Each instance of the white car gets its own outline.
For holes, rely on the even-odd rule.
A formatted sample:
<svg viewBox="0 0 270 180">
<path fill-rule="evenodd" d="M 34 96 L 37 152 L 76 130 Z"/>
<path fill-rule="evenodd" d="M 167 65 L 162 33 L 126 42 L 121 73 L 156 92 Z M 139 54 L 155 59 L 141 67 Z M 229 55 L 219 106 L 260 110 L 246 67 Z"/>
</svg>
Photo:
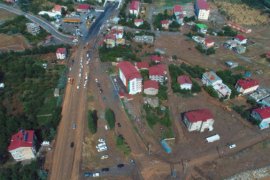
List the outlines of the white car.
<svg viewBox="0 0 270 180">
<path fill-rule="evenodd" d="M 79 89 L 79 85 L 77 85 L 77 89 Z"/>
<path fill-rule="evenodd" d="M 103 155 L 102 157 L 101 155 L 101 160 L 106 159 L 110 158 L 109 157 L 108 155 Z"/>
<path fill-rule="evenodd" d="M 79 77 L 81 77 L 81 73 L 79 73 Z"/>
<path fill-rule="evenodd" d="M 109 130 L 109 129 L 108 125 L 106 125 L 104 126 L 105 130 Z"/>
<path fill-rule="evenodd" d="M 101 138 L 97 140 L 99 141 L 97 142 L 104 143 L 105 143 L 105 140 L 102 138 Z"/>
<path fill-rule="evenodd" d="M 96 77 L 95 82 L 98 82 L 98 79 Z"/>
<path fill-rule="evenodd" d="M 99 177 L 100 175 L 100 173 L 95 173 L 94 172 L 93 177 Z"/>
<path fill-rule="evenodd" d="M 231 149 L 236 148 L 236 144 L 228 144 L 229 149 Z"/>
<path fill-rule="evenodd" d="M 104 142 L 100 143 L 95 147 L 98 148 L 106 146 L 106 143 Z"/>
</svg>

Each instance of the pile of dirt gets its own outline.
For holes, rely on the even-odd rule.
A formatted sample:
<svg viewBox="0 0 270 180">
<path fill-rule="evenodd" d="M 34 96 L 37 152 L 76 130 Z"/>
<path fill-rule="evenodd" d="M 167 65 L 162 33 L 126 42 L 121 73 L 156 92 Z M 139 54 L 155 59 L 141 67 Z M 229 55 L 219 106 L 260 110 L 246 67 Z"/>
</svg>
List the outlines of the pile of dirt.
<svg viewBox="0 0 270 180">
<path fill-rule="evenodd" d="M 259 9 L 252 8 L 245 4 L 236 4 L 227 2 L 217 1 L 215 3 L 220 11 L 226 13 L 231 21 L 235 22 L 239 24 L 246 25 L 258 25 L 265 24 L 269 23 L 269 19 L 267 15 L 263 14 L 262 13 Z"/>
</svg>

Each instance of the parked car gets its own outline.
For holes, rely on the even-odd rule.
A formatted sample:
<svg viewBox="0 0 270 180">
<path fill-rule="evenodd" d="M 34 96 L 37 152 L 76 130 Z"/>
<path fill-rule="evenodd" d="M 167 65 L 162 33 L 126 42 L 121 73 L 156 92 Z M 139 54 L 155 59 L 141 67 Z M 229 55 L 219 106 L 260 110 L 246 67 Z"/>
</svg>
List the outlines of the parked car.
<svg viewBox="0 0 270 180">
<path fill-rule="evenodd" d="M 71 142 L 70 147 L 73 148 L 74 146 L 74 142 Z"/>
<path fill-rule="evenodd" d="M 236 144 L 228 144 L 229 149 L 231 149 L 236 148 Z"/>
<path fill-rule="evenodd" d="M 107 150 L 107 146 L 104 146 L 97 149 L 98 152 L 102 152 Z"/>
<path fill-rule="evenodd" d="M 103 146 L 106 146 L 106 143 L 104 142 L 99 143 L 96 147 L 99 148 Z"/>
<path fill-rule="evenodd" d="M 101 155 L 101 160 L 106 159 L 110 158 L 109 157 L 108 155 L 103 155 L 102 157 Z"/>
<path fill-rule="evenodd" d="M 84 177 L 92 177 L 93 175 L 93 173 L 91 172 L 85 172 L 84 175 Z"/>
<path fill-rule="evenodd" d="M 93 177 L 99 177 L 100 175 L 100 173 L 95 173 L 94 172 Z"/>
<path fill-rule="evenodd" d="M 109 170 L 109 168 L 102 168 L 101 171 L 104 172 L 108 172 Z"/>
<path fill-rule="evenodd" d="M 109 129 L 108 125 L 106 125 L 104 126 L 105 130 L 109 130 Z"/>
<path fill-rule="evenodd" d="M 121 127 L 121 125 L 118 121 L 117 126 L 120 127 Z"/>
<path fill-rule="evenodd" d="M 72 128 L 72 129 L 76 129 L 76 125 L 73 121 Z"/>
<path fill-rule="evenodd" d="M 117 167 L 120 168 L 124 167 L 124 164 L 118 164 Z"/>
<path fill-rule="evenodd" d="M 98 141 L 98 142 L 103 143 L 105 143 L 105 140 L 103 138 L 99 138 Z"/>
</svg>

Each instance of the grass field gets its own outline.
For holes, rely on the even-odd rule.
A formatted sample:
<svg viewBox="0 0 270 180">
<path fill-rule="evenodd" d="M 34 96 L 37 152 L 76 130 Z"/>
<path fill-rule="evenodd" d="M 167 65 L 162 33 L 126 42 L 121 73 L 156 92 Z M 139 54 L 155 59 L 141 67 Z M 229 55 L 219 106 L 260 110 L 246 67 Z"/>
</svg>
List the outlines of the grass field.
<svg viewBox="0 0 270 180">
<path fill-rule="evenodd" d="M 11 35 L 0 34 L 0 51 L 6 51 L 10 50 L 19 51 L 23 50 L 27 48 L 29 48 L 29 46 L 26 41 L 26 40 L 23 36 L 19 35 L 15 35 L 9 36 Z"/>
<path fill-rule="evenodd" d="M 183 6 L 183 4 L 192 2 L 195 0 L 155 0 L 153 1 L 155 5 L 162 6 L 172 6 L 178 4 L 182 4 Z"/>
<path fill-rule="evenodd" d="M 14 18 L 16 15 L 7 11 L 6 11 L 2 9 L 1 8 L 0 15 L 0 21 L 3 21 Z"/>
</svg>

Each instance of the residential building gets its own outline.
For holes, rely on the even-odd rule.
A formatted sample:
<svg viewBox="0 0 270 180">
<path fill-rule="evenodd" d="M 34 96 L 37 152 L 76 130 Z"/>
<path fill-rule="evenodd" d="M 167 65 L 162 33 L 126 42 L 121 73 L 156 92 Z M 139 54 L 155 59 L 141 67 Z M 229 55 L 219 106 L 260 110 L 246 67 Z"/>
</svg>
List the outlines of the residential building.
<svg viewBox="0 0 270 180">
<path fill-rule="evenodd" d="M 161 22 L 161 26 L 162 28 L 167 30 L 168 28 L 169 30 L 170 21 L 168 20 L 162 20 Z"/>
<path fill-rule="evenodd" d="M 237 45 L 237 46 L 232 48 L 232 50 L 239 54 L 242 54 L 246 52 L 246 47 L 241 45 Z"/>
<path fill-rule="evenodd" d="M 162 61 L 163 57 L 158 55 L 151 55 L 150 59 L 152 59 L 150 60 L 156 63 L 160 63 Z"/>
<path fill-rule="evenodd" d="M 129 94 L 136 94 L 142 92 L 142 79 L 141 75 L 137 69 L 131 63 L 127 61 L 123 61 L 119 63 L 118 64 L 117 66 L 119 70 L 119 76 L 121 80 L 127 89 Z"/>
<path fill-rule="evenodd" d="M 19 161 L 34 159 L 36 156 L 36 151 L 35 144 L 36 138 L 33 130 L 20 130 L 19 132 L 13 135 L 12 134 L 10 145 L 9 143 L 8 150 L 14 159 L 14 160 Z"/>
<path fill-rule="evenodd" d="M 260 101 L 259 104 L 264 105 L 262 106 L 270 107 L 270 96 L 269 96 L 265 98 Z"/>
<path fill-rule="evenodd" d="M 228 86 L 223 83 L 217 83 L 219 84 L 214 84 L 216 85 L 212 86 L 214 89 L 218 94 L 219 98 L 222 98 L 229 99 L 231 94 L 231 90 Z"/>
<path fill-rule="evenodd" d="M 260 129 L 262 129 L 269 128 L 270 118 L 270 107 L 259 107 L 261 108 L 257 108 L 252 111 L 251 116 L 258 121 L 259 121 L 259 125 Z"/>
<path fill-rule="evenodd" d="M 214 121 L 213 116 L 210 110 L 208 109 L 197 109 L 199 110 L 195 110 L 189 111 L 184 113 L 183 117 L 183 121 L 187 128 L 189 132 L 193 131 L 197 131 L 204 132 L 206 128 L 207 129 L 210 131 L 211 131 L 215 128 L 213 128 Z"/>
<path fill-rule="evenodd" d="M 226 61 L 225 64 L 227 66 L 231 69 L 238 67 L 238 63 L 236 62 L 230 61 Z"/>
<path fill-rule="evenodd" d="M 248 78 L 246 79 L 242 79 L 238 80 L 235 86 L 235 87 L 237 91 L 238 92 L 242 94 L 248 94 L 253 92 L 257 90 L 259 86 L 259 82 L 257 80 Z"/>
<path fill-rule="evenodd" d="M 154 42 L 154 37 L 153 36 L 143 35 L 141 36 L 136 36 L 134 37 L 134 41 L 138 43 L 142 43 L 153 44 Z"/>
<path fill-rule="evenodd" d="M 116 39 L 115 35 L 111 34 L 107 34 L 104 39 L 104 41 L 106 45 L 107 48 L 112 48 L 116 46 Z"/>
<path fill-rule="evenodd" d="M 204 42 L 204 44 L 206 48 L 210 48 L 214 46 L 215 44 L 215 43 L 212 39 L 208 38 L 206 38 Z"/>
<path fill-rule="evenodd" d="M 177 80 L 178 84 L 180 85 L 180 89 L 189 90 L 193 89 L 192 88 L 192 82 L 190 78 L 186 75 L 182 75 L 178 77 Z"/>
<path fill-rule="evenodd" d="M 238 44 L 242 45 L 247 44 L 247 38 L 245 36 L 241 35 L 238 35 L 236 36 L 232 39 L 238 43 Z"/>
<path fill-rule="evenodd" d="M 111 34 L 115 35 L 115 38 L 118 39 L 122 39 L 124 34 L 124 30 L 123 26 L 113 26 L 111 29 L 110 34 Z"/>
<path fill-rule="evenodd" d="M 3 0 L 7 3 L 13 3 L 17 2 L 17 0 Z"/>
<path fill-rule="evenodd" d="M 198 36 L 192 36 L 192 38 L 196 43 L 203 44 L 205 43 L 205 38 Z"/>
<path fill-rule="evenodd" d="M 235 40 L 229 40 L 227 41 L 223 44 L 225 48 L 227 48 L 231 50 L 239 45 L 238 44 Z"/>
<path fill-rule="evenodd" d="M 184 23 L 184 14 L 180 14 L 176 16 L 176 22 L 181 25 L 185 24 Z"/>
<path fill-rule="evenodd" d="M 135 19 L 134 21 L 134 25 L 137 27 L 141 26 L 142 24 L 143 26 L 144 20 L 142 19 Z"/>
<path fill-rule="evenodd" d="M 214 85 L 222 83 L 222 79 L 221 81 L 220 77 L 217 76 L 215 72 L 211 71 L 207 72 L 205 72 L 202 77 L 202 81 L 204 85 L 209 86 L 214 86 Z"/>
<path fill-rule="evenodd" d="M 210 13 L 210 8 L 207 2 L 205 1 L 207 0 L 196 0 L 195 5 L 195 13 L 198 19 L 199 20 L 203 21 L 207 21 L 209 17 Z"/>
<path fill-rule="evenodd" d="M 36 36 L 38 33 L 39 35 L 40 30 L 40 26 L 34 23 L 26 23 L 27 31 L 28 32 L 33 35 Z"/>
<path fill-rule="evenodd" d="M 173 12 L 175 16 L 180 16 L 178 15 L 183 14 L 183 10 L 182 6 L 178 5 L 175 5 L 173 9 Z"/>
<path fill-rule="evenodd" d="M 144 89 L 144 93 L 147 95 L 156 95 L 158 94 L 159 86 L 158 82 L 156 81 L 151 80 L 148 80 L 144 81 L 143 85 Z"/>
<path fill-rule="evenodd" d="M 135 66 L 138 70 L 148 70 L 149 68 L 149 64 L 146 62 L 137 62 L 136 61 Z"/>
<path fill-rule="evenodd" d="M 57 5 L 56 4 L 52 10 L 52 12 L 57 14 L 61 16 L 62 14 L 62 8 L 66 10 L 67 10 L 67 7 L 65 6 Z"/>
<path fill-rule="evenodd" d="M 258 88 L 258 89 L 249 95 L 249 99 L 250 98 L 256 101 L 257 102 L 258 102 L 269 96 L 270 96 L 270 91 L 266 89 L 262 88 Z"/>
<path fill-rule="evenodd" d="M 89 12 L 89 11 L 91 7 L 89 4 L 79 4 L 76 9 L 77 12 L 86 13 L 84 12 Z"/>
<path fill-rule="evenodd" d="M 206 34 L 207 32 L 208 26 L 204 24 L 196 24 L 197 29 L 199 33 Z"/>
<path fill-rule="evenodd" d="M 270 59 L 270 51 L 265 53 L 265 57 L 268 59 Z"/>
<path fill-rule="evenodd" d="M 129 12 L 131 15 L 135 15 L 137 17 L 139 13 L 140 9 L 140 2 L 135 0 L 133 0 L 130 4 L 129 8 Z"/>
<path fill-rule="evenodd" d="M 62 59 L 66 59 L 67 55 L 67 51 L 66 48 L 58 48 L 56 52 L 56 55 L 57 59 L 64 60 Z"/>
<path fill-rule="evenodd" d="M 166 68 L 164 64 L 158 64 L 160 65 L 156 65 L 149 68 L 149 79 L 152 80 L 156 81 L 162 84 L 163 84 L 166 79 L 166 76 L 167 72 Z"/>
</svg>

